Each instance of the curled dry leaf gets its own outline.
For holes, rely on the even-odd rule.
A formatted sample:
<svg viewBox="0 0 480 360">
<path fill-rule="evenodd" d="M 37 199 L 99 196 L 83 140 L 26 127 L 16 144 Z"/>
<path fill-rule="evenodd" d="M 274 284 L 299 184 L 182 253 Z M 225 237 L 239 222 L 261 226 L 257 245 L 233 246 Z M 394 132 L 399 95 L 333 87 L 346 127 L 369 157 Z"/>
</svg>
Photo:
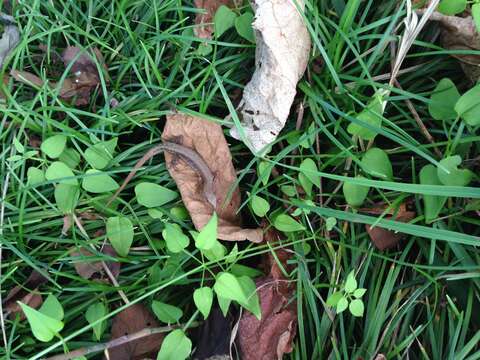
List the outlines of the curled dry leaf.
<svg viewBox="0 0 480 360">
<path fill-rule="evenodd" d="M 0 23 L 5 24 L 3 33 L 0 39 L 0 68 L 2 67 L 5 59 L 17 45 L 20 39 L 20 35 L 17 26 L 15 25 L 15 21 L 13 17 L 0 13 Z"/>
<path fill-rule="evenodd" d="M 239 107 L 242 118 L 241 122 L 247 145 L 255 152 L 265 151 L 267 146 L 274 141 L 285 124 L 296 93 L 296 85 L 306 69 L 310 50 L 310 38 L 302 16 L 298 11 L 295 4 L 304 9 L 304 1 L 282 0 L 254 0 L 252 4 L 255 11 L 255 20 L 253 24 L 255 31 L 257 45 L 255 60 L 256 68 L 251 80 L 245 87 L 242 100 Z M 233 127 L 230 132 L 233 137 L 243 140 L 240 129 Z"/>
<path fill-rule="evenodd" d="M 285 278 L 273 255 L 269 254 L 265 261 L 268 267 L 269 275 L 257 279 L 256 285 L 261 307 L 261 321 L 249 312 L 244 312 L 239 323 L 238 340 L 243 360 L 272 360 L 281 359 L 284 353 L 290 353 L 293 349 L 293 340 L 296 334 L 297 318 L 296 303 L 292 299 L 295 293 L 294 283 Z M 290 269 L 287 260 L 292 256 L 287 250 L 275 250 L 276 255 L 285 270 Z"/>
<path fill-rule="evenodd" d="M 444 15 L 438 12 L 434 12 L 430 18 L 430 20 L 437 21 L 442 25 L 441 42 L 443 47 L 448 50 L 473 50 L 477 52 L 480 50 L 480 34 L 478 33 L 472 16 L 461 17 L 457 16 L 450 16 Z M 453 56 L 458 59 L 465 73 L 474 84 L 480 77 L 480 55 L 468 54 L 462 54 Z"/>
<path fill-rule="evenodd" d="M 74 249 L 71 255 L 73 259 L 72 262 L 74 266 L 77 273 L 83 278 L 87 280 L 93 277 L 104 278 L 102 261 L 89 259 L 95 255 L 93 252 L 84 248 L 77 249 L 79 250 Z M 120 272 L 120 268 L 121 264 L 115 261 L 105 261 L 106 265 L 115 278 L 117 278 Z M 101 253 L 108 255 L 112 257 L 116 257 L 117 255 L 114 249 L 109 245 L 104 245 Z"/>
<path fill-rule="evenodd" d="M 262 242 L 263 236 L 261 229 L 245 229 L 241 227 L 241 219 L 237 213 L 241 200 L 238 186 L 232 191 L 230 200 L 225 203 L 230 193 L 232 186 L 236 183 L 237 179 L 230 152 L 222 130 L 221 126 L 215 123 L 195 117 L 182 114 L 175 114 L 167 117 L 167 122 L 162 136 L 163 140 L 181 142 L 181 144 L 196 151 L 208 165 L 214 178 L 213 185 L 217 201 L 218 229 L 218 238 L 222 240 L 235 241 L 248 240 L 254 242 Z M 184 203 L 189 212 L 196 229 L 201 230 L 211 218 L 213 209 L 203 194 L 203 181 L 200 175 L 185 162 L 166 152 L 165 157 L 168 170 L 178 186 Z"/>
<path fill-rule="evenodd" d="M 91 56 L 77 47 L 67 47 L 62 54 L 62 60 L 67 68 L 71 63 L 70 71 L 73 76 L 64 79 L 59 90 L 59 97 L 65 100 L 75 100 L 75 105 L 80 106 L 87 105 L 90 100 L 90 95 L 92 91 L 100 85 L 100 76 L 95 62 Z M 14 79 L 21 82 L 38 87 L 43 87 L 44 81 L 34 74 L 24 71 L 12 70 L 11 74 Z M 93 51 L 98 62 L 105 70 L 107 69 L 102 56 L 99 50 L 95 48 Z M 58 83 L 50 81 L 49 86 L 53 89 L 57 88 Z"/>
<path fill-rule="evenodd" d="M 366 230 L 375 246 L 380 250 L 386 250 L 395 246 L 404 238 L 404 234 L 382 228 L 377 226 L 373 227 L 366 225 Z M 410 210 L 410 203 L 403 203 L 399 206 L 398 211 L 394 211 L 394 209 L 390 209 L 389 214 L 384 218 L 401 222 L 410 222 L 416 215 L 415 211 Z M 360 209 L 360 211 L 375 215 L 380 215 L 384 213 L 388 206 L 385 204 L 378 204 L 378 206 L 374 208 L 365 209 Z"/>
<path fill-rule="evenodd" d="M 21 319 L 26 318 L 17 303 L 17 301 L 21 301 L 23 303 L 28 305 L 33 308 L 38 308 L 42 303 L 42 296 L 38 292 L 38 288 L 48 280 L 38 272 L 33 270 L 22 286 L 18 285 L 11 289 L 7 296 L 3 301 L 3 304 L 7 315 L 8 315 L 13 319 L 17 313 L 21 313 Z"/>
<path fill-rule="evenodd" d="M 118 313 L 114 318 L 112 323 L 111 340 L 134 333 L 146 328 L 158 327 L 159 324 L 150 311 L 143 304 L 135 304 Z M 108 351 L 110 359 L 121 360 L 131 360 L 149 358 L 147 357 L 155 358 L 160 347 L 164 337 L 162 333 L 157 333 L 111 348 Z"/>
<path fill-rule="evenodd" d="M 232 2 L 228 0 L 194 0 L 195 6 L 199 9 L 205 10 L 202 12 L 197 14 L 195 18 L 195 24 L 198 25 L 194 30 L 196 36 L 200 38 L 207 39 L 211 39 L 214 31 L 213 23 L 213 19 L 216 12 L 221 5 L 225 5 L 227 6 Z"/>
</svg>

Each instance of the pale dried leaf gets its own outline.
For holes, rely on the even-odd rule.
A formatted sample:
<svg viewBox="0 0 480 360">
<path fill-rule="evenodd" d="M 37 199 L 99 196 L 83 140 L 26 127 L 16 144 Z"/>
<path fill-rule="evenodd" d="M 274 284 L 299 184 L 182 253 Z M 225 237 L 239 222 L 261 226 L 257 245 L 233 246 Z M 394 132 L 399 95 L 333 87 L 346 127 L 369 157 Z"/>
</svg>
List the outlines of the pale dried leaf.
<svg viewBox="0 0 480 360">
<path fill-rule="evenodd" d="M 5 24 L 4 31 L 0 40 L 0 68 L 2 67 L 5 59 L 17 45 L 20 39 L 20 35 L 17 26 L 14 25 L 15 21 L 13 17 L 0 13 L 0 21 Z"/>
<path fill-rule="evenodd" d="M 245 229 L 241 227 L 241 219 L 237 213 L 241 200 L 238 186 L 233 190 L 230 200 L 224 205 L 232 187 L 236 183 L 237 179 L 228 145 L 225 139 L 221 126 L 213 122 L 182 114 L 167 115 L 167 122 L 162 136 L 164 140 L 177 142 L 196 151 L 205 161 L 209 166 L 214 178 L 214 189 L 217 201 L 218 229 L 218 238 L 222 240 L 235 241 L 248 240 L 254 242 L 262 242 L 262 229 Z M 179 188 L 184 204 L 189 212 L 196 229 L 201 230 L 211 218 L 213 209 L 206 199 L 203 193 L 203 181 L 200 175 L 185 162 L 169 153 L 164 153 L 168 170 Z"/>
<path fill-rule="evenodd" d="M 203 9 L 204 11 L 196 14 L 195 20 L 195 24 L 199 26 L 194 27 L 194 32 L 197 37 L 205 39 L 211 39 L 214 31 L 213 23 L 213 19 L 216 12 L 221 5 L 225 5 L 228 6 L 231 2 L 228 0 L 194 0 L 195 6 L 199 9 Z"/>
<path fill-rule="evenodd" d="M 102 261 L 96 260 L 92 261 L 90 258 L 96 255 L 93 252 L 84 248 L 77 249 L 79 250 L 74 250 L 71 255 L 73 259 L 72 262 L 74 266 L 77 273 L 83 278 L 87 280 L 91 278 L 95 275 L 102 276 L 104 271 Z M 120 272 L 120 263 L 113 261 L 105 261 L 106 265 L 116 279 Z M 115 250 L 109 245 L 105 245 L 102 250 L 102 253 L 115 257 L 117 256 Z"/>
<path fill-rule="evenodd" d="M 137 332 L 146 328 L 152 328 L 160 326 L 149 310 L 143 304 L 135 304 L 130 306 L 116 315 L 113 320 L 111 334 L 111 340 Z M 126 360 L 143 359 L 152 353 L 157 353 L 164 338 L 163 334 L 159 333 L 140 338 L 140 339 L 128 342 L 110 349 L 108 351 L 110 359 L 121 360 Z"/>
<path fill-rule="evenodd" d="M 255 31 L 257 45 L 255 62 L 256 68 L 251 80 L 245 87 L 242 100 L 239 106 L 242 126 L 246 139 L 242 139 L 241 131 L 234 126 L 231 130 L 231 134 L 234 138 L 245 140 L 250 149 L 256 153 L 267 150 L 267 146 L 274 141 L 285 124 L 296 93 L 296 85 L 306 69 L 310 50 L 310 37 L 301 14 L 297 10 L 295 3 L 297 3 L 303 11 L 304 7 L 303 1 L 284 0 L 254 0 L 252 4 L 255 11 L 255 20 L 253 24 Z"/>
</svg>

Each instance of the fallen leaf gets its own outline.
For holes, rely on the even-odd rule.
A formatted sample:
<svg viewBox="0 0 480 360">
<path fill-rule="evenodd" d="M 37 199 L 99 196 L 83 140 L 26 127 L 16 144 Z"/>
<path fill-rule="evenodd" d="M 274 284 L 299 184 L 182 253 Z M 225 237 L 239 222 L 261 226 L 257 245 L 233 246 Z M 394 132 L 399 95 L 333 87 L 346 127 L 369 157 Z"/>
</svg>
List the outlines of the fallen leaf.
<svg viewBox="0 0 480 360">
<path fill-rule="evenodd" d="M 10 54 L 17 45 L 20 39 L 20 35 L 17 26 L 15 25 L 15 21 L 13 17 L 0 13 L 0 23 L 4 23 L 4 30 L 1 38 L 0 39 L 0 68 L 2 67 L 6 57 Z"/>
<path fill-rule="evenodd" d="M 261 320 L 257 319 L 252 313 L 245 311 L 240 319 L 238 331 L 238 340 L 243 360 L 257 359 L 268 360 L 282 359 L 284 353 L 290 353 L 293 349 L 293 340 L 296 334 L 297 318 L 296 302 L 292 300 L 295 293 L 295 285 L 285 277 L 278 263 L 288 272 L 292 268 L 287 262 L 292 255 L 285 249 L 275 250 L 275 256 L 270 252 L 264 259 L 265 270 L 269 274 L 256 280 L 257 292 L 260 300 L 261 314 Z M 280 234 L 274 230 L 268 230 L 265 236 L 267 241 L 278 241 Z"/>
<path fill-rule="evenodd" d="M 448 50 L 465 50 L 478 52 L 480 49 L 480 35 L 477 30 L 472 16 L 461 17 L 459 16 L 448 16 L 435 11 L 431 16 L 429 20 L 437 21 L 441 24 L 442 30 L 440 39 L 443 47 Z M 480 77 L 480 55 L 476 54 L 458 54 L 453 56 L 458 59 L 465 73 L 474 84 Z"/>
<path fill-rule="evenodd" d="M 72 262 L 74 266 L 77 273 L 83 278 L 87 280 L 91 278 L 95 275 L 100 278 L 104 278 L 102 261 L 96 260 L 92 261 L 87 258 L 91 257 L 96 256 L 91 250 L 83 248 L 77 249 L 79 250 L 74 250 L 71 254 L 72 258 L 73 258 Z M 118 278 L 120 272 L 120 268 L 121 264 L 115 261 L 105 261 L 106 266 L 108 267 L 114 278 Z M 114 249 L 109 245 L 104 245 L 104 246 L 101 252 L 112 257 L 116 257 L 117 255 Z"/>
<path fill-rule="evenodd" d="M 231 134 L 234 138 L 244 140 L 251 150 L 256 153 L 267 150 L 268 146 L 274 141 L 285 124 L 296 93 L 296 86 L 305 71 L 309 57 L 310 47 L 310 37 L 302 16 L 298 11 L 294 2 L 290 0 L 254 0 L 252 4 L 255 11 L 255 19 L 253 26 L 257 43 L 255 64 L 256 68 L 251 80 L 245 87 L 240 107 L 242 130 L 232 126 Z M 298 6 L 303 12 L 304 6 L 304 1 L 298 1 Z"/>
<path fill-rule="evenodd" d="M 366 230 L 375 246 L 380 250 L 385 250 L 395 246 L 404 238 L 404 234 L 382 228 L 377 226 L 373 227 L 366 225 Z M 409 209 L 411 205 L 408 203 L 402 203 L 398 208 L 398 210 L 393 209 L 389 209 L 388 214 L 385 219 L 398 221 L 406 223 L 412 220 L 416 215 L 415 211 Z M 372 208 L 368 208 L 360 209 L 361 212 L 365 212 L 374 215 L 380 215 L 384 213 L 388 206 L 387 204 L 379 204 Z"/>
<path fill-rule="evenodd" d="M 111 334 L 111 340 L 137 332 L 145 328 L 150 328 L 159 327 L 159 324 L 149 310 L 143 304 L 135 304 L 130 306 L 116 315 L 113 320 Z M 131 360 L 149 358 L 147 357 L 155 358 L 156 354 L 160 348 L 164 335 L 159 333 L 137 339 L 109 349 L 108 351 L 110 359 L 121 360 Z"/>
<path fill-rule="evenodd" d="M 194 32 L 197 37 L 205 39 L 211 39 L 214 31 L 213 20 L 215 14 L 218 8 L 223 5 L 231 5 L 231 0 L 194 0 L 195 5 L 198 9 L 202 9 L 203 11 L 196 14 L 195 20 L 195 24 L 198 25 L 194 28 Z"/>
<path fill-rule="evenodd" d="M 12 288 L 5 299 L 2 301 L 7 314 L 12 318 L 14 318 L 16 314 L 21 312 L 21 320 L 26 319 L 17 301 L 21 301 L 22 303 L 26 304 L 35 309 L 39 307 L 42 303 L 42 298 L 38 291 L 38 287 L 46 282 L 48 280 L 37 271 L 33 270 L 25 282 Z"/>
<path fill-rule="evenodd" d="M 183 146 L 193 149 L 205 160 L 214 176 L 214 190 L 217 201 L 216 212 L 218 216 L 218 238 L 222 240 L 235 241 L 248 240 L 254 242 L 261 242 L 263 237 L 262 229 L 245 229 L 241 227 L 241 220 L 237 212 L 241 203 L 240 193 L 238 187 L 233 190 L 229 202 L 223 205 L 229 195 L 232 186 L 236 183 L 237 179 L 229 148 L 224 136 L 221 126 L 213 122 L 182 114 L 167 115 L 167 121 L 161 138 L 167 141 L 179 140 Z M 167 168 L 179 188 L 183 201 L 197 230 L 202 229 L 208 222 L 212 215 L 212 207 L 203 194 L 203 181 L 200 175 L 185 162 L 169 153 L 165 153 Z"/>
</svg>

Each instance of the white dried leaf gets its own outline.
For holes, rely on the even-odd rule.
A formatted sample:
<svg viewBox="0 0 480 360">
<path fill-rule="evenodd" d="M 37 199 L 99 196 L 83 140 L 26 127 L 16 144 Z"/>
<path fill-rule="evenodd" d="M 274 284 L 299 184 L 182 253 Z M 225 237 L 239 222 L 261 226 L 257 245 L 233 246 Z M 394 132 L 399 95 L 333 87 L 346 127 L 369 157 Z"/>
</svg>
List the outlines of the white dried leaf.
<svg viewBox="0 0 480 360">
<path fill-rule="evenodd" d="M 0 13 L 0 21 L 5 24 L 4 31 L 0 40 L 0 68 L 1 68 L 5 59 L 9 54 L 16 46 L 18 43 L 20 38 L 18 28 L 14 25 L 15 21 L 14 21 L 13 17 Z"/>
<path fill-rule="evenodd" d="M 299 80 L 303 75 L 307 65 L 310 48 L 310 37 L 302 16 L 297 9 L 297 5 L 303 12 L 304 6 L 303 0 L 254 0 L 252 5 L 255 11 L 255 20 L 253 24 L 255 32 L 257 46 L 256 51 L 256 69 L 250 81 L 245 87 L 242 100 L 239 107 L 241 117 L 241 121 L 247 144 L 256 153 L 263 151 L 274 141 L 285 124 L 296 93 L 296 86 Z M 230 134 L 237 139 L 241 138 L 239 129 L 233 127 Z"/>
</svg>

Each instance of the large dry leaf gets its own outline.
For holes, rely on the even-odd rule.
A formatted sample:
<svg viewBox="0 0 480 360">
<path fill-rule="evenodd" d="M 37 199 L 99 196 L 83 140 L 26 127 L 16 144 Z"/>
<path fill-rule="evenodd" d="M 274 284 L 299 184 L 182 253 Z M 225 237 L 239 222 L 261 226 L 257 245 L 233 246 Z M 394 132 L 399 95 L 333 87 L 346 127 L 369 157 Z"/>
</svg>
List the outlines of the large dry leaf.
<svg viewBox="0 0 480 360">
<path fill-rule="evenodd" d="M 72 261 L 76 271 L 83 278 L 88 280 L 96 275 L 101 278 L 104 277 L 104 269 L 101 261 L 88 259 L 96 255 L 93 252 L 84 248 L 80 248 L 79 250 L 74 250 L 71 255 L 73 259 Z M 119 274 L 121 263 L 114 261 L 106 261 L 105 263 L 108 268 L 114 277 L 117 278 Z M 102 253 L 114 257 L 118 256 L 117 255 L 114 249 L 109 245 L 105 245 L 102 250 Z"/>
<path fill-rule="evenodd" d="M 200 38 L 207 39 L 211 38 L 214 31 L 213 23 L 213 19 L 216 12 L 221 5 L 226 5 L 228 6 L 231 2 L 228 0 L 194 0 L 195 6 L 199 9 L 205 10 L 202 12 L 197 14 L 195 18 L 195 24 L 199 26 L 194 28 L 195 35 Z"/>
<path fill-rule="evenodd" d="M 146 328 L 153 328 L 160 325 L 149 310 L 143 304 L 135 304 L 130 306 L 116 315 L 113 320 L 111 334 L 111 340 L 137 332 Z M 157 333 L 111 348 L 108 350 L 110 359 L 121 360 L 131 360 L 148 358 L 148 355 L 156 356 L 156 354 L 159 350 L 164 337 L 162 333 Z"/>
<path fill-rule="evenodd" d="M 442 25 L 441 42 L 443 47 L 448 50 L 457 50 L 480 51 L 480 34 L 478 33 L 472 16 L 461 17 L 457 16 L 450 16 L 444 15 L 438 12 L 434 12 L 430 18 L 430 20 L 438 21 Z M 452 55 L 459 60 L 464 71 L 474 84 L 480 77 L 480 55 L 463 54 L 461 55 Z"/>
<path fill-rule="evenodd" d="M 245 87 L 242 100 L 239 107 L 242 118 L 241 122 L 247 145 L 256 153 L 267 150 L 268 145 L 274 141 L 285 124 L 296 93 L 296 85 L 306 69 L 310 50 L 310 37 L 301 14 L 297 10 L 295 3 L 297 3 L 303 11 L 304 5 L 303 1 L 285 0 L 254 0 L 252 4 L 255 11 L 255 20 L 253 24 L 255 31 L 257 47 L 255 64 L 256 68 L 251 80 Z M 240 129 L 233 127 L 230 132 L 233 137 L 243 140 Z"/>
<path fill-rule="evenodd" d="M 275 251 L 275 256 L 269 253 L 264 260 L 266 269 L 269 274 L 256 280 L 257 292 L 260 298 L 261 314 L 261 321 L 249 312 L 244 312 L 239 323 L 238 340 L 243 360 L 272 360 L 281 359 L 284 353 L 290 353 L 293 349 L 293 341 L 296 334 L 297 320 L 296 303 L 293 299 L 295 295 L 295 284 L 287 279 L 281 270 L 278 261 L 287 272 L 291 269 L 287 262 L 292 254 L 286 250 L 280 249 Z M 279 238 L 275 231 L 267 231 L 266 240 Z"/>
<path fill-rule="evenodd" d="M 15 21 L 11 16 L 0 13 L 0 22 L 5 24 L 4 31 L 0 40 L 0 68 L 2 67 L 5 59 L 17 45 L 20 39 L 18 28 L 14 25 Z"/>
<path fill-rule="evenodd" d="M 405 234 L 385 229 L 377 226 L 373 227 L 366 225 L 366 230 L 375 246 L 380 250 L 386 250 L 395 247 L 405 236 Z M 399 207 L 397 212 L 390 208 L 389 215 L 384 218 L 401 222 L 410 222 L 417 214 L 409 208 L 409 203 L 402 203 Z M 382 203 L 373 208 L 365 209 L 361 209 L 360 211 L 375 215 L 379 215 L 384 213 L 388 205 Z"/>
<path fill-rule="evenodd" d="M 100 85 L 100 76 L 96 64 L 92 57 L 77 47 L 67 47 L 62 55 L 62 59 L 66 68 L 71 64 L 70 71 L 72 75 L 64 80 L 60 85 L 59 94 L 60 98 L 70 101 L 74 100 L 76 106 L 81 106 L 89 104 L 91 92 Z M 37 76 L 31 73 L 24 71 L 13 70 L 11 74 L 14 79 L 21 82 L 38 87 L 42 87 L 45 82 Z M 98 62 L 106 71 L 106 67 L 101 54 L 96 47 L 93 51 Z M 48 85 L 53 89 L 57 88 L 58 83 L 49 80 Z"/>
<path fill-rule="evenodd" d="M 226 204 L 225 202 L 230 193 L 232 186 L 236 183 L 237 179 L 228 145 L 225 139 L 221 126 L 213 122 L 182 114 L 168 115 L 166 125 L 162 136 L 164 140 L 177 142 L 196 151 L 208 165 L 214 178 L 213 186 L 217 201 L 216 211 L 218 216 L 218 238 L 222 240 L 235 241 L 248 240 L 254 242 L 261 242 L 263 238 L 262 229 L 245 229 L 241 227 L 241 219 L 237 213 L 241 200 L 238 186 L 233 191 L 230 199 Z M 203 181 L 201 177 L 196 171 L 180 158 L 168 153 L 164 153 L 168 169 L 179 189 L 184 203 L 189 212 L 193 222 L 197 230 L 202 229 L 212 216 L 213 210 L 203 193 Z"/>
</svg>

